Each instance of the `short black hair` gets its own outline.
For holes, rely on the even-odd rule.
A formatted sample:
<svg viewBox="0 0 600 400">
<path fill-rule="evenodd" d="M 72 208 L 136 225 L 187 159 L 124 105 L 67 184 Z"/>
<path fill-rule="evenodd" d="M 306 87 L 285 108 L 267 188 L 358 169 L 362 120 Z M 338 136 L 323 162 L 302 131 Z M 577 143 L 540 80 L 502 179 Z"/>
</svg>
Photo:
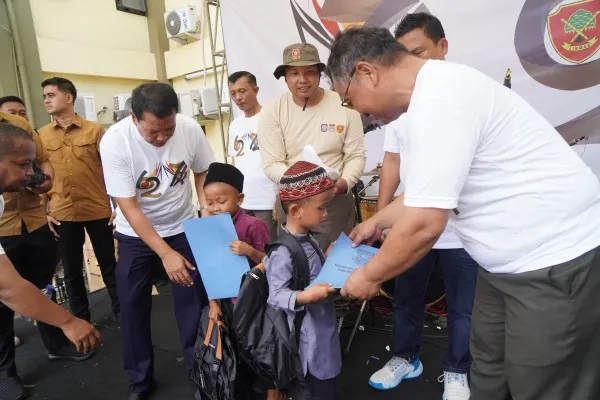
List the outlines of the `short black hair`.
<svg viewBox="0 0 600 400">
<path fill-rule="evenodd" d="M 231 74 L 228 78 L 228 82 L 233 84 L 243 77 L 246 77 L 249 83 L 255 86 L 257 85 L 257 81 L 255 75 L 247 71 L 239 71 Z"/>
<path fill-rule="evenodd" d="M 20 98 L 16 96 L 9 95 L 9 96 L 0 97 L 0 107 L 4 104 L 10 102 L 14 102 L 22 104 L 24 107 L 25 105 L 24 101 Z"/>
<path fill-rule="evenodd" d="M 418 13 L 406 14 L 396 27 L 394 31 L 394 37 L 397 39 L 414 30 L 422 28 L 427 37 L 437 44 L 441 39 L 445 38 L 445 32 L 441 23 L 438 18 L 428 13 L 422 12 Z"/>
<path fill-rule="evenodd" d="M 400 56 L 408 54 L 407 49 L 396 41 L 389 30 L 385 28 L 369 27 L 362 27 L 360 28 L 351 28 L 338 34 L 333 42 L 327 64 L 327 74 L 332 82 L 344 82 L 348 80 L 352 71 L 358 62 L 362 61 L 375 62 L 386 67 L 394 65 L 398 61 Z"/>
<path fill-rule="evenodd" d="M 6 122 L 0 122 L 0 160 L 6 155 L 12 153 L 14 150 L 14 144 L 19 140 L 24 140 L 33 142 L 33 137 L 28 132 L 21 128 Z"/>
<path fill-rule="evenodd" d="M 133 90 L 131 100 L 131 105 L 132 111 L 138 120 L 141 120 L 144 112 L 147 112 L 161 119 L 178 112 L 179 106 L 178 96 L 171 86 L 165 83 L 156 82 L 146 83 L 140 85 Z"/>
<path fill-rule="evenodd" d="M 47 86 L 56 86 L 61 92 L 66 93 L 70 93 L 73 98 L 73 103 L 77 97 L 77 91 L 75 86 L 72 81 L 65 78 L 59 77 L 54 77 L 45 80 L 41 83 L 41 87 L 44 88 Z"/>
</svg>

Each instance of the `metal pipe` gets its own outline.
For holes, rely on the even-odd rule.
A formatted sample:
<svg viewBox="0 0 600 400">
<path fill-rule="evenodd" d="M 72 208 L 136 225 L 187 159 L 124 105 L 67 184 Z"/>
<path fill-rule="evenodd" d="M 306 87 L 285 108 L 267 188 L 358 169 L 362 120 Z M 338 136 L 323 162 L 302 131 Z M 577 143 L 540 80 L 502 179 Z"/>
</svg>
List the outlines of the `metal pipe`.
<svg viewBox="0 0 600 400">
<path fill-rule="evenodd" d="M 35 121 L 35 111 L 32 105 L 29 85 L 26 72 L 26 67 L 19 30 L 18 29 L 16 16 L 14 7 L 13 0 L 6 0 L 7 9 L 10 28 L 13 36 L 13 43 L 15 50 L 15 55 L 20 82 L 22 90 L 22 94 L 26 109 L 31 121 Z"/>
<path fill-rule="evenodd" d="M 221 108 L 222 96 L 222 87 L 219 87 L 218 73 L 213 73 L 216 91 L 217 90 L 218 113 L 219 126 L 221 134 L 221 140 L 224 160 L 227 164 L 227 145 L 225 137 L 225 133 L 223 116 Z M 213 2 L 206 2 L 206 16 L 209 27 L 209 37 L 211 48 L 212 67 L 215 71 L 217 70 L 216 53 L 216 40 L 218 36 L 218 32 L 216 30 L 214 36 L 212 30 L 210 12 L 210 6 L 215 5 L 217 9 L 217 16 L 220 5 L 218 0 L 217 0 Z M 222 57 L 222 65 L 225 65 L 226 61 L 224 50 L 218 54 Z M 214 27 L 218 27 L 217 23 Z"/>
<path fill-rule="evenodd" d="M 197 78 L 201 76 L 206 72 L 211 71 L 214 69 L 212 66 L 210 66 L 203 69 L 184 75 L 184 79 L 187 81 Z M 216 67 L 215 72 L 222 72 L 223 70 L 223 66 L 221 65 Z"/>
</svg>

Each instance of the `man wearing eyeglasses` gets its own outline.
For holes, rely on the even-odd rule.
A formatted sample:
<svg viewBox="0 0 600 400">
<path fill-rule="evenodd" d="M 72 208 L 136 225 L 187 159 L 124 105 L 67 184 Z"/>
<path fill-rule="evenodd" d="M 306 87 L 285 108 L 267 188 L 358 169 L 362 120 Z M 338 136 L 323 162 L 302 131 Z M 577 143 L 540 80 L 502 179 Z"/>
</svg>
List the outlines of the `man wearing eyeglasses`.
<svg viewBox="0 0 600 400">
<path fill-rule="evenodd" d="M 509 397 L 521 400 L 556 399 L 596 399 L 600 390 L 600 308 L 591 306 L 600 303 L 600 184 L 597 178 L 546 119 L 516 93 L 482 73 L 465 65 L 416 57 L 394 39 L 387 28 L 362 27 L 346 30 L 335 38 L 328 63 L 328 70 L 338 94 L 347 89 L 346 98 L 360 110 L 388 123 L 406 111 L 405 150 L 402 154 L 407 166 L 404 195 L 356 228 L 351 237 L 355 243 L 368 242 L 379 236 L 381 229 L 392 228 L 381 248 L 365 266 L 354 270 L 340 293 L 365 300 L 379 293 L 381 282 L 407 272 L 432 248 L 448 223 L 454 228 L 466 250 L 479 265 L 472 319 L 470 347 L 473 360 L 470 372 L 471 400 L 504 400 Z"/>
<path fill-rule="evenodd" d="M 321 230 L 315 235 L 321 247 L 325 249 L 343 232 L 349 233 L 355 224 L 355 212 L 352 194 L 350 190 L 358 180 L 364 169 L 365 162 L 363 125 L 359 115 L 356 111 L 342 106 L 339 95 L 332 91 L 319 87 L 320 77 L 326 66 L 320 61 L 317 49 L 312 44 L 298 43 L 287 46 L 283 53 L 283 63 L 273 72 L 276 79 L 284 77 L 289 91 L 264 107 L 259 121 L 258 136 L 262 161 L 267 177 L 277 184 L 287 168 L 297 161 L 305 159 L 305 146 L 310 145 L 325 166 L 338 171 L 333 173 L 336 183 L 334 191 L 336 196 L 327 208 L 328 218 Z M 278 216 L 279 222 L 283 223 L 284 213 L 279 209 Z"/>
</svg>

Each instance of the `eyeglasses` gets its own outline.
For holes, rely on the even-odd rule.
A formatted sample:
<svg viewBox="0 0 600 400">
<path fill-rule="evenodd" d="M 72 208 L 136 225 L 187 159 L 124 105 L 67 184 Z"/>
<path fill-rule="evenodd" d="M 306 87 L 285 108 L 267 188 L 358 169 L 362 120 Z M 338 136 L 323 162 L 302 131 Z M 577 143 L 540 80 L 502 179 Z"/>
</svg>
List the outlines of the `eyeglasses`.
<svg viewBox="0 0 600 400">
<path fill-rule="evenodd" d="M 351 71 L 350 76 L 350 78 L 343 97 L 342 100 L 341 106 L 346 108 L 353 109 L 354 109 L 354 107 L 351 102 L 347 97 L 350 85 L 351 85 L 353 79 L 357 68 L 356 64 Z"/>
</svg>

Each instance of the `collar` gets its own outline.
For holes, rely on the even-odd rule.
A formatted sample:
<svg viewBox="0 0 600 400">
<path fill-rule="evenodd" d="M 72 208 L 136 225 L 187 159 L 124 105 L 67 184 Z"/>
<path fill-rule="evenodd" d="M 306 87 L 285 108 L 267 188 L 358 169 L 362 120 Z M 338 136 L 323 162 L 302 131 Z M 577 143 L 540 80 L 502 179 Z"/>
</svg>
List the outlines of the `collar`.
<svg viewBox="0 0 600 400">
<path fill-rule="evenodd" d="M 67 128 L 74 125 L 78 127 L 79 128 L 81 128 L 83 120 L 80 116 L 76 113 L 69 126 L 65 127 L 64 128 Z M 63 128 L 61 125 L 59 125 L 56 119 L 53 119 L 52 123 L 54 127 L 58 127 Z"/>
<path fill-rule="evenodd" d="M 238 219 L 244 214 L 242 209 L 240 208 L 239 207 L 238 211 L 232 218 L 234 224 L 237 223 Z"/>
</svg>

